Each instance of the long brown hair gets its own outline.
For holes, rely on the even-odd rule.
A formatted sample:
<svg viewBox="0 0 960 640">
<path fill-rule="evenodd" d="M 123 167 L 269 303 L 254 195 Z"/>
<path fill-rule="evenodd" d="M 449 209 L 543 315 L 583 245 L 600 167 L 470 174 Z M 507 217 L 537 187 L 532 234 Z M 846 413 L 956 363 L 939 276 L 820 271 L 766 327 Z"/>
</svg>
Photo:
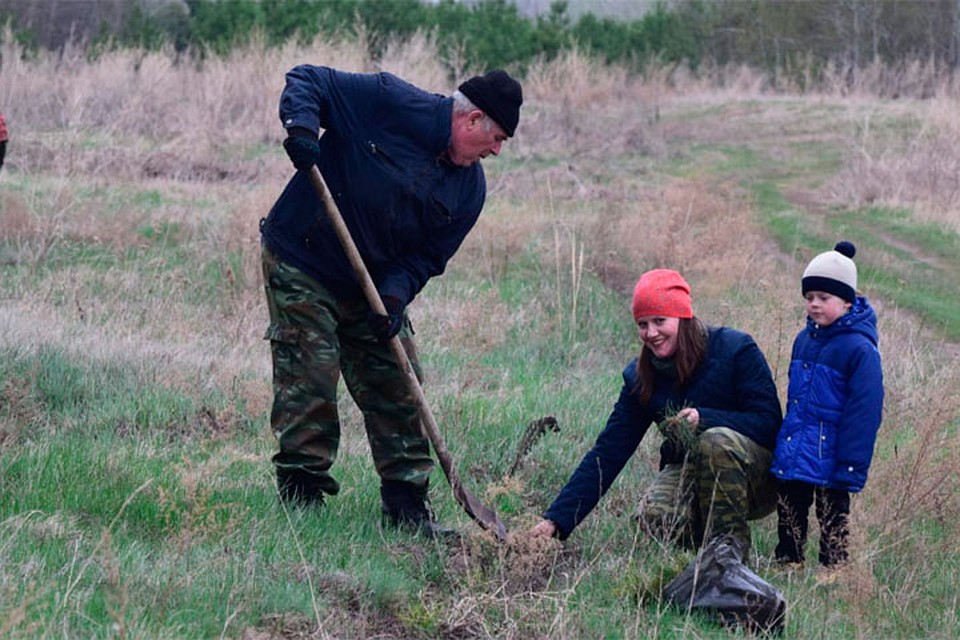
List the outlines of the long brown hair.
<svg viewBox="0 0 960 640">
<path fill-rule="evenodd" d="M 697 369 L 705 358 L 707 349 L 707 327 L 695 316 L 691 318 L 680 318 L 677 337 L 677 348 L 673 358 L 675 364 L 677 376 L 676 385 L 677 389 L 682 389 L 691 381 Z M 644 347 L 641 350 L 637 365 L 638 377 L 639 398 L 642 405 L 647 405 L 653 392 L 654 374 L 650 350 Z"/>
</svg>

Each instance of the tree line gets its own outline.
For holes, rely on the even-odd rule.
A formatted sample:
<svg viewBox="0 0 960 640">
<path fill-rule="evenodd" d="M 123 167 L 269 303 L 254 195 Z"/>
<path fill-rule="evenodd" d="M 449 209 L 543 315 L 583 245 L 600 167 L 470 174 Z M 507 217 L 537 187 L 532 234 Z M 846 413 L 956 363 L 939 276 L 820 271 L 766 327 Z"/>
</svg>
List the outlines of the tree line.
<svg viewBox="0 0 960 640">
<path fill-rule="evenodd" d="M 893 66 L 918 59 L 950 72 L 960 64 L 960 2 L 954 0 L 668 0 L 655 4 L 640 19 L 624 20 L 584 13 L 572 18 L 566 0 L 556 0 L 545 13 L 527 17 L 510 0 L 438 0 L 428 3 L 421 0 L 71 0 L 0 0 L 0 21 L 8 21 L 22 44 L 57 49 L 70 38 L 81 38 L 94 52 L 105 47 L 169 48 L 202 56 L 226 54 L 256 37 L 273 46 L 295 41 L 306 42 L 323 35 L 355 37 L 362 33 L 375 59 L 391 41 L 407 39 L 417 32 L 431 32 L 443 57 L 452 65 L 521 68 L 539 58 L 551 58 L 573 47 L 639 71 L 648 63 L 745 64 L 768 71 L 808 73 L 829 64 L 855 69 L 878 62 Z"/>
</svg>

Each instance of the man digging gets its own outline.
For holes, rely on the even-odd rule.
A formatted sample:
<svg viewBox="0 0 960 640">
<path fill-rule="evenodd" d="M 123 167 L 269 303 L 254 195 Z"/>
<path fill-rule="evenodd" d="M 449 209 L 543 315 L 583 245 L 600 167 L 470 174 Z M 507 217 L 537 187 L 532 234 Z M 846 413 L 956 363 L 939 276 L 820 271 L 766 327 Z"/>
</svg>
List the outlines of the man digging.
<svg viewBox="0 0 960 640">
<path fill-rule="evenodd" d="M 468 79 L 450 97 L 427 92 L 389 73 L 357 74 L 320 66 L 302 65 L 288 71 L 280 102 L 280 119 L 288 134 L 283 146 L 297 171 L 265 219 L 261 220 L 263 276 L 270 320 L 265 338 L 271 341 L 274 399 L 270 421 L 280 449 L 273 457 L 280 499 L 294 506 L 323 505 L 325 495 L 337 495 L 340 486 L 331 473 L 338 449 L 340 433 L 336 392 L 340 374 L 361 411 L 376 468 L 381 480 L 382 509 L 386 523 L 431 536 L 453 533 L 436 522 L 428 503 L 428 481 L 434 463 L 418 415 L 417 406 L 387 341 L 399 335 L 418 377 L 422 377 L 406 309 L 430 278 L 440 275 L 477 220 L 485 201 L 486 187 L 481 159 L 499 154 L 502 144 L 515 133 L 522 101 L 521 85 L 501 69 Z M 386 307 L 387 315 L 373 313 L 306 172 L 317 165 Z"/>
</svg>

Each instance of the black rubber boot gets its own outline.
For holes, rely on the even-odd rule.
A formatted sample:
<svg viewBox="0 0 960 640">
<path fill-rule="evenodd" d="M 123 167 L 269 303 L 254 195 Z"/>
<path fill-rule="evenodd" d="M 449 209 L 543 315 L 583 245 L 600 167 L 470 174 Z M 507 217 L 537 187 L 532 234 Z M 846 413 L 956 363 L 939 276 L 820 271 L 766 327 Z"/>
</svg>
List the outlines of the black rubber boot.
<svg viewBox="0 0 960 640">
<path fill-rule="evenodd" d="M 317 476 L 301 469 L 277 467 L 276 472 L 278 493 L 282 502 L 291 506 L 300 507 L 321 507 L 324 503 L 324 494 L 320 487 L 320 482 Z"/>
<path fill-rule="evenodd" d="M 392 526 L 410 531 L 415 534 L 422 535 L 432 539 L 455 540 L 459 538 L 459 533 L 454 529 L 444 527 L 436 521 L 429 504 L 427 487 L 418 487 L 410 483 L 399 481 L 383 481 L 381 488 L 381 507 L 385 523 Z"/>
</svg>

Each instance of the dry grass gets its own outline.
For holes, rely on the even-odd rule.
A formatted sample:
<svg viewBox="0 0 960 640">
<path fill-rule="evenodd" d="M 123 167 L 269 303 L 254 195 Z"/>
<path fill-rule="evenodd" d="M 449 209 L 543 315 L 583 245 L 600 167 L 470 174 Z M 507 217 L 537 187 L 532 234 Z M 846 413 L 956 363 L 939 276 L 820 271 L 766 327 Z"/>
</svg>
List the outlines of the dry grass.
<svg viewBox="0 0 960 640">
<path fill-rule="evenodd" d="M 175 62 L 169 53 L 115 52 L 89 62 L 77 51 L 29 60 L 4 36 L 0 104 L 14 137 L 0 182 L 0 264 L 24 270 L 0 305 L 1 343 L 29 351 L 49 346 L 93 360 L 128 365 L 162 384 L 184 390 L 230 389 L 255 416 L 270 406 L 269 353 L 261 340 L 266 319 L 260 288 L 257 220 L 266 213 L 291 171 L 281 151 L 276 102 L 285 69 L 304 61 L 357 70 L 387 69 L 439 93 L 451 88 L 427 34 L 406 43 L 390 45 L 384 60 L 370 61 L 361 44 L 316 42 L 305 49 L 253 47 L 197 66 Z M 771 93 L 772 81 L 746 68 L 714 69 L 694 75 L 681 68 L 653 69 L 639 79 L 573 52 L 556 61 L 533 66 L 526 81 L 522 127 L 492 169 L 487 209 L 449 269 L 480 272 L 484 283 L 439 296 L 432 287 L 416 303 L 415 313 L 438 338 L 430 349 L 468 351 L 476 361 L 505 345 L 510 330 L 535 323 L 545 333 L 574 323 L 583 274 L 594 275 L 626 301 L 638 274 L 651 267 L 676 267 L 692 282 L 697 313 L 710 323 L 733 325 L 752 333 L 767 354 L 783 393 L 790 345 L 802 319 L 796 280 L 802 266 L 770 243 L 739 180 L 696 170 L 679 175 L 663 169 L 682 142 L 736 145 L 787 127 L 791 110 L 844 104 L 837 117 L 850 133 L 843 172 L 820 191 L 846 206 L 874 203 L 910 207 L 920 218 L 960 232 L 960 119 L 953 87 L 931 84 L 938 98 L 922 102 L 878 102 L 877 87 L 905 83 L 910 75 L 863 77 L 853 88 L 838 82 L 817 94 L 789 98 Z M 866 491 L 853 502 L 854 566 L 839 596 L 861 629 L 870 629 L 871 609 L 891 601 L 922 606 L 927 558 L 947 556 L 959 547 L 960 485 L 957 474 L 958 371 L 954 354 L 918 328 L 916 320 L 878 302 L 888 397 L 876 462 Z M 623 558 L 624 549 L 580 559 L 576 551 L 516 538 L 503 547 L 480 537 L 467 539 L 444 567 L 472 595 L 452 602 L 442 594 L 424 593 L 422 615 L 436 619 L 445 637 L 486 637 L 489 610 L 510 611 L 500 637 L 569 637 L 564 626 L 575 614 L 568 606 L 580 581 L 596 570 L 618 575 L 625 568 L 604 566 L 605 558 Z M 315 576 L 318 590 L 349 605 L 328 615 L 325 628 L 366 636 L 387 635 L 413 613 L 385 606 L 374 612 L 356 580 L 336 573 Z M 173 469 L 187 493 L 184 506 L 157 492 L 160 504 L 193 519 L 180 533 L 183 546 L 224 525 L 203 482 L 247 454 L 230 449 L 200 465 Z M 532 299 L 511 307 L 493 286 L 532 253 L 556 286 L 559 301 Z M 24 429 L 43 414 L 26 380 L 8 380 L 1 389 L 0 445 L 22 439 Z M 500 400 L 512 399 L 514 389 L 478 364 L 430 383 L 431 396 L 481 393 Z M 247 638 L 326 637 L 313 620 L 277 615 L 242 633 Z M 220 438 L 235 431 L 236 415 L 203 410 L 182 426 L 192 438 Z M 164 253 L 132 267 L 120 261 L 127 250 L 147 250 L 165 228 L 186 256 L 182 265 L 165 263 Z M 873 111 L 898 115 L 912 110 L 919 125 L 899 138 L 880 138 L 868 124 Z M 116 262 L 51 266 L 51 255 L 71 243 L 97 250 Z M 192 295 L 198 265 L 218 273 L 223 286 L 199 304 Z M 747 114 L 747 123 L 689 116 L 690 111 L 732 104 Z M 74 523 L 23 516 L 23 526 L 74 531 Z M 659 564 L 640 577 L 639 600 L 648 596 Z M 817 129 L 794 134 L 815 142 L 835 134 Z M 501 488 L 513 496 L 530 489 L 519 483 Z M 104 542 L 103 566 L 115 566 Z M 942 525 L 939 536 L 916 527 Z M 555 303 L 560 312 L 549 318 L 543 309 Z M 14 171 L 19 189 L 5 188 Z M 125 606 L 119 584 L 114 606 Z M 291 577 L 306 581 L 298 564 Z"/>
<path fill-rule="evenodd" d="M 8 32 L 3 38 L 4 73 L 0 77 L 0 102 L 11 129 L 10 163 L 24 171 L 66 175 L 74 173 L 216 182 L 225 179 L 248 181 L 262 177 L 260 163 L 235 157 L 236 151 L 254 144 L 276 145 L 283 134 L 276 115 L 276 103 L 286 69 L 303 62 L 320 61 L 340 68 L 362 71 L 373 67 L 360 44 L 319 40 L 305 48 L 268 48 L 261 42 L 222 58 L 211 57 L 199 64 L 177 59 L 169 52 L 140 52 L 125 50 L 106 53 L 91 63 L 79 48 L 67 47 L 61 56 L 43 54 L 28 63 Z"/>
<path fill-rule="evenodd" d="M 646 152 L 662 150 L 662 144 L 650 128 L 648 123 L 656 116 L 650 105 L 642 99 L 643 89 L 636 79 L 628 76 L 624 70 L 606 66 L 573 49 L 557 60 L 533 65 L 524 82 L 525 107 L 523 117 L 523 133 L 516 146 L 522 155 L 533 154 L 550 156 L 557 154 L 573 159 L 607 157 L 621 154 L 625 149 Z"/>
<path fill-rule="evenodd" d="M 882 113 L 864 115 L 850 141 L 847 168 L 831 183 L 833 201 L 855 206 L 882 206 L 914 210 L 919 220 L 960 232 L 960 121 L 957 116 L 960 111 L 960 100 L 955 97 L 943 97 L 923 102 L 911 101 L 900 108 L 911 113 L 918 125 L 904 130 L 894 138 L 879 133 L 871 118 L 887 115 Z"/>
</svg>

